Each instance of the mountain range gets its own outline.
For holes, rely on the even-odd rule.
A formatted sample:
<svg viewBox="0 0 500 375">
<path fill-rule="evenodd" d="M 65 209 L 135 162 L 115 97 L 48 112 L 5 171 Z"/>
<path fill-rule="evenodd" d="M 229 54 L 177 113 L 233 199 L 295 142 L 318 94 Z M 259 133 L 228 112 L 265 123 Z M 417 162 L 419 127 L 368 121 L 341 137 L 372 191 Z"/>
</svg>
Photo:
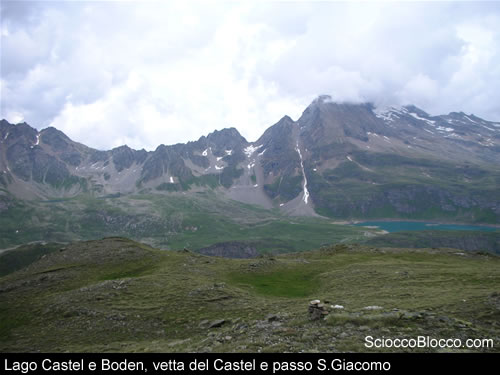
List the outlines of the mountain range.
<svg viewBox="0 0 500 375">
<path fill-rule="evenodd" d="M 160 145 L 153 151 L 135 150 L 125 145 L 108 151 L 100 151 L 73 141 L 62 132 L 52 127 L 39 131 L 25 123 L 13 125 L 3 119 L 0 123 L 0 210 L 7 210 L 13 200 L 47 200 L 87 194 L 97 197 L 143 193 L 185 193 L 212 189 L 225 198 L 261 206 L 268 209 L 275 208 L 287 214 L 312 216 L 319 215 L 337 219 L 396 218 L 430 219 L 443 218 L 464 222 L 499 223 L 500 217 L 500 124 L 460 112 L 453 112 L 447 115 L 433 116 L 414 106 L 375 108 L 371 103 L 357 104 L 333 102 L 329 96 L 323 95 L 314 100 L 296 122 L 287 116 L 267 129 L 257 141 L 249 142 L 234 128 L 219 130 L 186 144 Z"/>
<path fill-rule="evenodd" d="M 417 333 L 431 337 L 447 337 L 451 333 L 463 340 L 480 337 L 499 341 L 498 257 L 487 253 L 500 253 L 500 232 L 450 231 L 432 230 L 386 234 L 377 228 L 341 224 L 364 219 L 406 219 L 498 224 L 500 219 L 500 124 L 460 112 L 434 117 L 414 106 L 381 109 L 369 104 L 334 103 L 327 95 L 313 101 L 296 122 L 287 116 L 266 130 L 256 142 L 248 142 L 235 128 L 223 129 L 186 144 L 162 145 L 150 152 L 122 146 L 105 152 L 75 142 L 54 127 L 38 131 L 25 123 L 15 125 L 0 121 L 0 335 L 0 351 L 153 352 L 335 352 L 366 351 L 363 341 L 368 331 L 376 337 L 400 337 Z M 496 345 L 476 350 L 498 351 Z M 324 308 L 314 317 L 315 306 Z"/>
</svg>

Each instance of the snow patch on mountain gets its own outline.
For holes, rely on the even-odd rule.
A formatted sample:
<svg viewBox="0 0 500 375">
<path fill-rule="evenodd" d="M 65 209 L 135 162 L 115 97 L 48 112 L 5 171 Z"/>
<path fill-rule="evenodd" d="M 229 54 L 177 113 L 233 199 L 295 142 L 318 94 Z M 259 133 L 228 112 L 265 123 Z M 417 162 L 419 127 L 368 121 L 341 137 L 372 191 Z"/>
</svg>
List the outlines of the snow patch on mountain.
<svg viewBox="0 0 500 375">
<path fill-rule="evenodd" d="M 471 122 L 476 123 L 477 123 L 477 122 L 473 120 L 469 117 L 466 115 L 464 115 L 465 118 Z"/>
<path fill-rule="evenodd" d="M 250 145 L 243 150 L 247 157 L 251 157 L 253 153 L 262 147 L 263 145 L 258 146 L 254 147 L 253 145 Z"/>
<path fill-rule="evenodd" d="M 373 110 L 374 115 L 378 118 L 381 119 L 386 122 L 392 122 L 396 119 L 393 118 L 399 118 L 399 114 L 398 116 L 399 111 L 394 107 L 383 107 L 381 108 L 377 108 Z"/>
<path fill-rule="evenodd" d="M 303 178 L 304 178 L 303 191 L 303 200 L 305 204 L 308 204 L 309 192 L 307 188 L 307 179 L 304 168 L 302 155 L 300 150 L 298 142 L 296 144 L 296 150 L 299 155 L 302 172 Z"/>
<path fill-rule="evenodd" d="M 435 121 L 424 118 L 419 116 L 415 113 L 408 112 L 409 115 L 420 121 L 423 121 L 432 126 L 435 126 Z"/>
</svg>

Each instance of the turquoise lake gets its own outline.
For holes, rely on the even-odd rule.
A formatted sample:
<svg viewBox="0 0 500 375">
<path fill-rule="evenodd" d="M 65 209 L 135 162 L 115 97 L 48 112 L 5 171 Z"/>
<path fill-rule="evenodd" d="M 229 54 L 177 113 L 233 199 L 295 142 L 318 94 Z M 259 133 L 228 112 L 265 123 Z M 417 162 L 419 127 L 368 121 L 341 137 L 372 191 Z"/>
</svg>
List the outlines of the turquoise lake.
<svg viewBox="0 0 500 375">
<path fill-rule="evenodd" d="M 388 232 L 410 231 L 433 230 L 462 230 L 485 231 L 496 231 L 498 228 L 476 225 L 445 224 L 441 224 L 429 222 L 394 221 L 367 221 L 361 223 L 353 224 L 357 226 L 372 226 L 377 227 Z"/>
</svg>

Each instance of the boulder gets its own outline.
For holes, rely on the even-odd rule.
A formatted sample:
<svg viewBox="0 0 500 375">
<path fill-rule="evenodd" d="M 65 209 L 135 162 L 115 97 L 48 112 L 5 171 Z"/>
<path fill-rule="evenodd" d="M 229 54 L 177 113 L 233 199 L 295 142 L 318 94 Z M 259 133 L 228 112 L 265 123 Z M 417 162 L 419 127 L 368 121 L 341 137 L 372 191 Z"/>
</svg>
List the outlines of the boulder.
<svg viewBox="0 0 500 375">
<path fill-rule="evenodd" d="M 227 322 L 226 321 L 225 319 L 219 319 L 217 320 L 212 321 L 208 327 L 209 328 L 216 328 L 220 327 Z"/>
</svg>

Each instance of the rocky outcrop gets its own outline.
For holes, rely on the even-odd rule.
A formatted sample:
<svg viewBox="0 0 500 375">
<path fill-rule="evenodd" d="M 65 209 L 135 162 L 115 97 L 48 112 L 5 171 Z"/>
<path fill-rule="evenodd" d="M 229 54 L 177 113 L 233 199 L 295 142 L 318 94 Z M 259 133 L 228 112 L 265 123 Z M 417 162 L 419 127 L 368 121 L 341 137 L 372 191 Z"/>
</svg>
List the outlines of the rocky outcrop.
<svg viewBox="0 0 500 375">
<path fill-rule="evenodd" d="M 323 302 L 322 304 L 320 300 L 311 300 L 309 304 L 308 311 L 310 320 L 317 320 L 324 319 L 329 313 L 329 312 L 326 308 L 324 303 Z"/>
</svg>

